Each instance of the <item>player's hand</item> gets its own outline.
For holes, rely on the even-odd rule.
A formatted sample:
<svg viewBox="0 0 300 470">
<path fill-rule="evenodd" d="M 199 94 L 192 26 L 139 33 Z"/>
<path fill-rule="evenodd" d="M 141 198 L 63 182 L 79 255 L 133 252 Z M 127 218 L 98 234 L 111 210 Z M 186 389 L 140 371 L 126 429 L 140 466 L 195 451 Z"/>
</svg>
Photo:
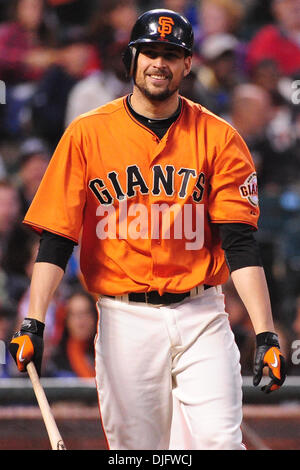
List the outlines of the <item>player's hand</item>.
<svg viewBox="0 0 300 470">
<path fill-rule="evenodd" d="M 25 318 L 19 331 L 15 333 L 9 345 L 9 350 L 18 367 L 19 371 L 25 372 L 27 364 L 31 361 L 34 363 L 38 374 L 40 377 L 44 344 L 43 339 L 44 323 L 31 318 Z"/>
<path fill-rule="evenodd" d="M 286 362 L 280 350 L 280 348 L 277 334 L 270 332 L 264 332 L 256 335 L 256 352 L 254 362 L 254 368 L 253 385 L 256 386 L 260 383 L 262 376 L 264 367 L 269 367 L 269 376 L 271 380 L 266 386 L 262 387 L 262 391 L 269 393 L 280 388 L 280 386 L 284 383 L 286 376 Z"/>
</svg>

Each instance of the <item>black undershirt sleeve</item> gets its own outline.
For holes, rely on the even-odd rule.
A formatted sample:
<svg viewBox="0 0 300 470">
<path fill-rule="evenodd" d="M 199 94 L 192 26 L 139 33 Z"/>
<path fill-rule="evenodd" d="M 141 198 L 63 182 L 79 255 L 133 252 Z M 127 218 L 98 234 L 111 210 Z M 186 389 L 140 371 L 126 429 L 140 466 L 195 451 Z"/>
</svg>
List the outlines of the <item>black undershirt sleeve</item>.
<svg viewBox="0 0 300 470">
<path fill-rule="evenodd" d="M 225 257 L 228 267 L 231 272 L 244 267 L 253 266 L 262 266 L 262 263 L 258 243 L 253 234 L 253 227 L 247 224 L 239 223 L 226 223 L 222 224 L 219 224 L 219 231 L 222 242 L 222 247 L 225 253 Z"/>
<path fill-rule="evenodd" d="M 68 262 L 72 254 L 74 247 L 76 243 L 69 239 L 65 237 L 57 235 L 53 233 L 44 230 L 41 236 L 39 249 L 37 257 L 35 262 L 47 262 L 56 265 L 60 267 L 65 271 Z"/>
<path fill-rule="evenodd" d="M 238 223 L 225 223 L 219 225 L 219 230 L 226 261 L 230 272 L 248 266 L 262 266 L 262 263 L 258 244 L 253 234 L 253 229 L 250 225 Z M 57 265 L 65 271 L 68 262 L 72 254 L 75 244 L 73 241 L 65 237 L 57 235 L 47 231 L 43 231 L 41 238 L 40 245 L 37 257 L 36 262 L 46 262 Z"/>
</svg>

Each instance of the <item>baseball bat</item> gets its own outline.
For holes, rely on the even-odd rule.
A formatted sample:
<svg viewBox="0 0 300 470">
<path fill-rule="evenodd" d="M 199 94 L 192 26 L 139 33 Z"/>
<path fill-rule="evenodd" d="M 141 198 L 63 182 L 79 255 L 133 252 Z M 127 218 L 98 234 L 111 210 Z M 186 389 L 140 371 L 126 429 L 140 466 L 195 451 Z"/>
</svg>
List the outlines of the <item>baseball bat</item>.
<svg viewBox="0 0 300 470">
<path fill-rule="evenodd" d="M 55 421 L 49 404 L 43 388 L 39 379 L 35 366 L 33 362 L 29 362 L 27 366 L 27 371 L 31 381 L 35 395 L 39 405 L 40 409 L 49 438 L 51 445 L 52 450 L 66 450 L 66 448 L 57 426 Z"/>
</svg>

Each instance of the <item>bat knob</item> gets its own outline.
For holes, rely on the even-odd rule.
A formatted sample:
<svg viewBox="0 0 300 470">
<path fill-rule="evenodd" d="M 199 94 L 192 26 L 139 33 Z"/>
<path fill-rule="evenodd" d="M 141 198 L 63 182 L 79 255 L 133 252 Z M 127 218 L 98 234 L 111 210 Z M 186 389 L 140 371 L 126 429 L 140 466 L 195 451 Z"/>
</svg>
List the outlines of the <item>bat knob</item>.
<svg viewBox="0 0 300 470">
<path fill-rule="evenodd" d="M 61 440 L 60 439 L 57 443 L 57 450 L 66 450 L 66 448 L 63 441 Z"/>
</svg>

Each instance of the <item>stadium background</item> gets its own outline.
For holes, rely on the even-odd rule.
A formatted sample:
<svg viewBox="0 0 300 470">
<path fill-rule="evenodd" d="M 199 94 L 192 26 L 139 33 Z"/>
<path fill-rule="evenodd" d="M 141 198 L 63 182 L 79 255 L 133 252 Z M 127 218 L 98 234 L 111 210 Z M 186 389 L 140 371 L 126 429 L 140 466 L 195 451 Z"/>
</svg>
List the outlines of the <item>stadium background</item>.
<svg viewBox="0 0 300 470">
<path fill-rule="evenodd" d="M 244 382 L 244 439 L 249 449 L 300 449 L 300 345 L 300 111 L 300 0 L 218 0 L 153 2 L 125 0 L 0 0 L 0 163 L 0 340 L 7 343 L 20 321 L 26 314 L 30 278 L 38 244 L 38 238 L 21 225 L 21 221 L 44 173 L 54 148 L 67 125 L 78 115 L 130 91 L 131 83 L 126 80 L 121 61 L 121 54 L 133 24 L 140 13 L 153 7 L 166 7 L 184 13 L 192 22 L 196 38 L 192 72 L 184 82 L 181 91 L 182 95 L 202 104 L 234 125 L 248 144 L 257 167 L 261 210 L 260 227 L 257 237 L 260 245 L 270 291 L 274 317 L 282 349 L 287 359 L 288 373 L 286 385 L 268 398 L 251 386 L 254 335 L 247 314 L 230 280 L 225 287 L 227 309 L 241 354 L 241 363 Z M 93 375 L 93 340 L 96 322 L 95 302 L 82 288 L 76 248 L 62 282 L 49 308 L 46 331 L 43 382 L 61 432 L 69 449 L 106 449 L 100 422 Z M 0 449 L 49 449 L 48 437 L 28 379 L 18 373 L 7 353 L 0 363 Z"/>
</svg>

